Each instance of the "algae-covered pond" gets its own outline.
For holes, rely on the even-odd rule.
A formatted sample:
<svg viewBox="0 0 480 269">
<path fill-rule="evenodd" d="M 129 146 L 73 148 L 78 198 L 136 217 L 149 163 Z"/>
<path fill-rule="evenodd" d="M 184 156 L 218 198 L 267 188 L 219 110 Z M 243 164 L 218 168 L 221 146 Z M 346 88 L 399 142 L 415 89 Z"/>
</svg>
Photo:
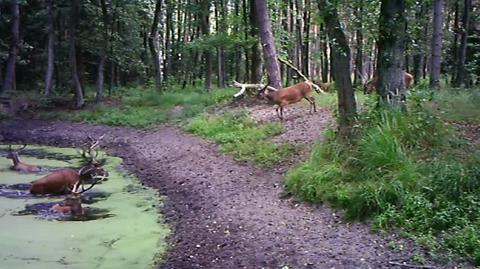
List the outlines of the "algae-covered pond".
<svg viewBox="0 0 480 269">
<path fill-rule="evenodd" d="M 74 149 L 29 146 L 20 157 L 23 162 L 47 167 L 47 171 L 43 171 L 37 174 L 25 174 L 9 170 L 12 161 L 5 158 L 6 146 L 0 146 L 0 268 L 44 269 L 69 268 L 150 268 L 166 248 L 165 238 L 169 231 L 158 214 L 158 207 L 161 201 L 155 191 L 142 186 L 135 178 L 125 175 L 120 169 L 121 159 L 103 155 L 107 160 L 105 167 L 110 175 L 109 180 L 93 188 L 90 195 L 97 196 L 92 202 L 84 205 L 87 212 L 100 212 L 98 216 L 94 215 L 87 221 L 76 221 L 60 220 L 44 214 L 30 214 L 26 208 L 37 208 L 34 206 L 62 201 L 65 197 L 35 197 L 30 195 L 26 184 L 58 168 L 79 166 L 80 161 L 78 152 Z"/>
</svg>

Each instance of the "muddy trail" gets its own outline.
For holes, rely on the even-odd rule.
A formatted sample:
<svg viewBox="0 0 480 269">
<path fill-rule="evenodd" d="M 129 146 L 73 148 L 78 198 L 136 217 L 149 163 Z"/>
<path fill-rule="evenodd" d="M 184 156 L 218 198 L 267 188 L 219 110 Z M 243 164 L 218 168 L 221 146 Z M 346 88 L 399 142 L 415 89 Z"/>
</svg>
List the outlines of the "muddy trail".
<svg viewBox="0 0 480 269">
<path fill-rule="evenodd" d="M 409 260 L 417 250 L 410 242 L 390 236 L 386 237 L 371 233 L 367 225 L 358 223 L 344 223 L 338 212 L 326 206 L 311 206 L 297 203 L 290 199 L 282 199 L 282 173 L 258 169 L 236 161 L 219 153 L 217 146 L 186 134 L 174 128 L 166 127 L 146 131 L 86 124 L 21 120 L 0 123 L 0 134 L 6 142 L 19 142 L 66 146 L 78 146 L 87 141 L 87 135 L 98 136 L 105 133 L 103 145 L 107 151 L 124 159 L 124 166 L 131 172 L 141 178 L 144 183 L 159 190 L 167 199 L 162 210 L 167 222 L 173 229 L 169 254 L 158 264 L 159 268 L 359 268 L 403 268 L 395 264 Z"/>
</svg>

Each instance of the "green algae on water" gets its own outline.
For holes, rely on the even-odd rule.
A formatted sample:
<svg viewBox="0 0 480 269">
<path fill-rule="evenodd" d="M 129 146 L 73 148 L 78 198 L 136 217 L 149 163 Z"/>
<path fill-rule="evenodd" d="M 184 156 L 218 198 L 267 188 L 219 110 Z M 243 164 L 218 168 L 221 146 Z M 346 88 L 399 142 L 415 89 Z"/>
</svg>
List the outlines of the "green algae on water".
<svg viewBox="0 0 480 269">
<path fill-rule="evenodd" d="M 67 268 L 71 269 L 100 268 L 151 268 L 156 259 L 166 251 L 165 238 L 169 232 L 168 228 L 162 221 L 158 213 L 158 207 L 161 202 L 160 198 L 154 190 L 142 186 L 135 178 L 127 176 L 118 169 L 122 159 L 102 155 L 108 159 L 105 167 L 110 173 L 109 180 L 99 185 L 95 186 L 94 190 L 110 193 L 109 198 L 84 206 L 107 210 L 111 217 L 87 221 L 50 221 L 31 215 L 15 215 L 25 209 L 26 204 L 60 201 L 63 197 L 49 198 L 23 198 L 19 199 L 0 197 L 0 268 L 45 269 Z M 28 149 L 71 157 L 61 160 L 45 159 L 38 159 L 33 156 L 20 156 L 21 160 L 27 163 L 57 167 L 67 167 L 78 166 L 80 162 L 76 149 L 70 149 L 28 146 Z M 22 174 L 8 169 L 12 165 L 10 160 L 0 156 L 0 184 L 13 184 L 28 183 L 43 176 L 46 172 L 38 174 Z"/>
</svg>

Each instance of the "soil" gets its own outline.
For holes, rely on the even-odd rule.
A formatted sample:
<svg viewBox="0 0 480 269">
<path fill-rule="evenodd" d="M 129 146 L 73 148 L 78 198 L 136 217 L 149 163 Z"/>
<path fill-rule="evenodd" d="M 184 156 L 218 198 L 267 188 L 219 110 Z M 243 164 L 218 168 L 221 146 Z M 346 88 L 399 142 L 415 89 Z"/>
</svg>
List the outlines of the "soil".
<svg viewBox="0 0 480 269">
<path fill-rule="evenodd" d="M 478 124 L 477 124 L 456 123 L 453 124 L 456 130 L 470 143 L 474 145 L 480 145 L 480 125 Z"/>
<path fill-rule="evenodd" d="M 80 146 L 87 141 L 87 134 L 95 137 L 106 134 L 102 144 L 107 151 L 124 159 L 124 166 L 141 179 L 143 183 L 159 190 L 166 198 L 162 213 L 173 231 L 169 241 L 171 246 L 167 256 L 158 263 L 158 268 L 359 268 L 403 268 L 392 263 L 408 262 L 414 253 L 423 253 L 410 241 L 399 239 L 394 235 L 373 234 L 365 223 L 345 223 L 341 217 L 341 213 L 324 205 L 306 205 L 291 199 L 281 199 L 283 174 L 277 170 L 262 170 L 247 164 L 237 162 L 230 157 L 221 154 L 217 146 L 173 128 L 164 126 L 151 130 L 138 130 L 87 124 L 25 120 L 14 120 L 0 123 L 0 134 L 6 142 L 21 142 L 63 146 Z M 314 141 L 319 138 L 312 135 L 310 129 L 320 134 L 318 125 L 310 124 L 312 119 L 295 118 L 295 110 L 287 109 L 286 130 L 296 130 L 297 135 L 283 135 L 274 139 L 308 142 Z M 439 268 L 453 268 L 453 265 L 435 265 Z M 274 109 L 269 106 L 269 113 L 275 116 Z M 261 109 L 253 112 L 267 115 Z M 304 122 L 302 127 L 297 126 L 297 122 Z M 316 115 L 327 112 L 321 110 Z M 325 117 L 325 125 L 330 121 Z M 305 112 L 308 117 L 308 108 Z"/>
<path fill-rule="evenodd" d="M 283 133 L 272 138 L 271 141 L 274 143 L 289 143 L 297 146 L 298 152 L 293 158 L 286 160 L 280 164 L 272 168 L 275 172 L 284 173 L 293 166 L 306 159 L 310 153 L 313 145 L 323 139 L 324 132 L 327 128 L 334 127 L 334 121 L 330 109 L 323 107 L 317 107 L 317 112 L 309 114 L 309 103 L 304 101 L 285 107 L 284 112 L 285 121 L 280 121 L 276 113 L 274 106 L 262 100 L 249 98 L 251 99 L 240 99 L 230 105 L 229 108 L 237 109 L 241 108 L 249 113 L 250 117 L 259 123 L 272 122 L 281 122 L 283 129 Z"/>
</svg>

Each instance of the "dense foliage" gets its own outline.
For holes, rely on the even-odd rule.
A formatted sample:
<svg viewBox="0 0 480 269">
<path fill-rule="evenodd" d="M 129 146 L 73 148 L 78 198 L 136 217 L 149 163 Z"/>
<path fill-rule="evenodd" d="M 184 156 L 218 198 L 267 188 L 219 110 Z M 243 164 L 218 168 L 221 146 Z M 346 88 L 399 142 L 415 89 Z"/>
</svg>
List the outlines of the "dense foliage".
<svg viewBox="0 0 480 269">
<path fill-rule="evenodd" d="M 346 217 L 350 219 L 365 219 L 373 216 L 375 227 L 382 229 L 391 228 L 399 228 L 429 246 L 432 251 L 449 249 L 480 264 L 480 253 L 478 249 L 480 222 L 479 208 L 480 183 L 480 155 L 477 146 L 472 145 L 455 135 L 453 126 L 448 121 L 452 113 L 466 120 L 471 119 L 469 115 L 478 113 L 479 98 L 476 93 L 456 93 L 464 101 L 456 103 L 459 107 L 478 106 L 472 113 L 465 113 L 448 105 L 452 93 L 433 94 L 429 92 L 419 91 L 412 94 L 409 112 L 405 115 L 397 111 L 372 109 L 362 113 L 356 132 L 356 138 L 348 144 L 337 141 L 332 131 L 326 142 L 317 146 L 307 162 L 289 173 L 286 183 L 287 189 L 306 201 L 315 202 L 328 202 L 345 209 Z M 478 123 L 480 118 L 476 117 L 472 122 Z"/>
</svg>

